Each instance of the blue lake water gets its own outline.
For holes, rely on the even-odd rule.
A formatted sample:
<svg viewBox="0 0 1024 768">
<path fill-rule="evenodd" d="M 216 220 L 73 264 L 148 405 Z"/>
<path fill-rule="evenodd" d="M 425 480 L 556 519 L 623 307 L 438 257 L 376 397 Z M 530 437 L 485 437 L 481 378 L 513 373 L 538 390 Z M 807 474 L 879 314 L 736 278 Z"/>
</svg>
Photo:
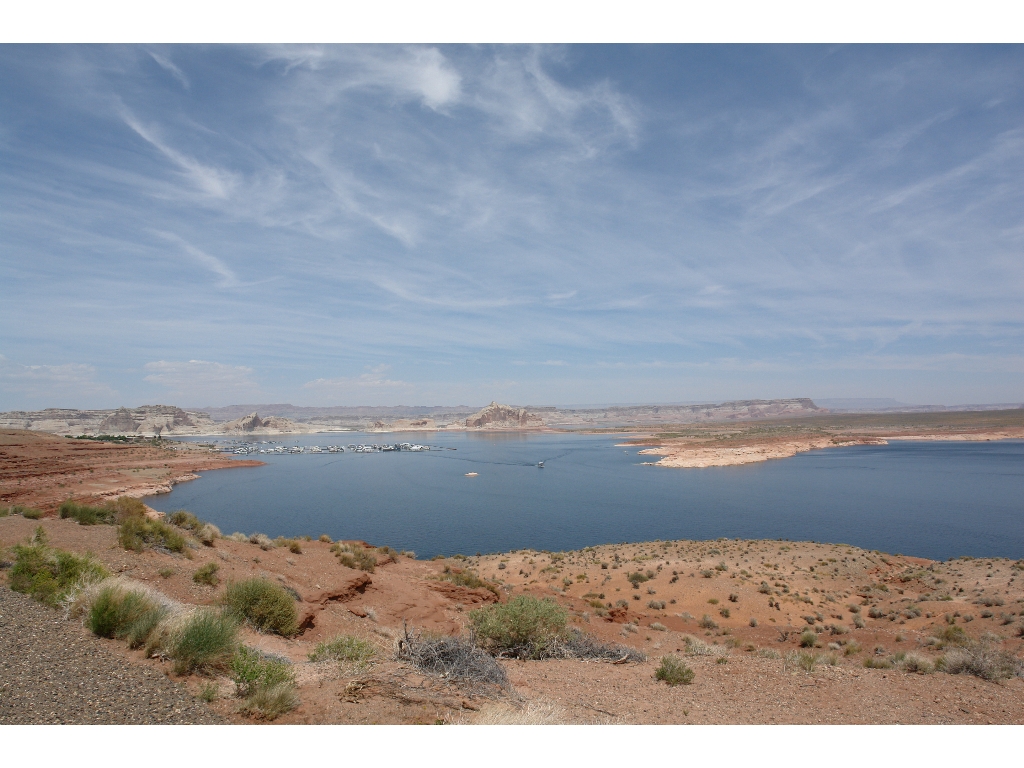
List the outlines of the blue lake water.
<svg viewBox="0 0 1024 768">
<path fill-rule="evenodd" d="M 227 532 L 262 532 L 271 536 L 328 535 L 415 551 L 419 557 L 530 548 L 557 551 L 605 543 L 662 539 L 761 538 L 839 542 L 882 551 L 940 559 L 962 555 L 1024 558 L 1024 441 L 968 442 L 909 442 L 819 450 L 789 458 L 736 467 L 672 469 L 643 465 L 636 448 L 615 447 L 618 437 L 601 435 L 449 433 L 386 434 L 332 433 L 280 439 L 285 445 L 420 442 L 446 449 L 426 452 L 258 456 L 267 466 L 213 471 L 146 502 L 163 511 L 186 508 Z"/>
</svg>

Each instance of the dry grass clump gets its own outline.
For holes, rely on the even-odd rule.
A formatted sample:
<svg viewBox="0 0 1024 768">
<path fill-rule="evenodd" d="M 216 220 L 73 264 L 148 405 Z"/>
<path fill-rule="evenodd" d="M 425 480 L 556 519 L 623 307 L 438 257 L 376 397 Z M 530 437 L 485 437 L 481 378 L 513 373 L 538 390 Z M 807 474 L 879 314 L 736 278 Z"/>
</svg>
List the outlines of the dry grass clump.
<svg viewBox="0 0 1024 768">
<path fill-rule="evenodd" d="M 398 644 L 397 658 L 411 663 L 420 670 L 465 684 L 481 686 L 496 686 L 502 689 L 511 688 L 506 672 L 491 655 L 476 645 L 473 639 L 459 636 L 442 636 L 411 634 L 407 631 Z"/>
<path fill-rule="evenodd" d="M 684 635 L 683 640 L 686 650 L 686 654 L 692 656 L 705 656 L 720 655 L 723 649 L 717 644 L 709 644 L 691 635 Z"/>
<path fill-rule="evenodd" d="M 149 590 L 113 579 L 109 579 L 81 596 L 82 602 L 89 604 L 85 617 L 85 626 L 98 636 L 125 640 L 131 648 L 137 648 L 145 644 L 160 623 L 169 613 L 169 607 Z"/>
<path fill-rule="evenodd" d="M 258 631 L 277 634 L 288 637 L 298 633 L 298 619 L 294 597 L 278 584 L 262 578 L 253 578 L 229 584 L 224 595 L 223 602 L 228 612 L 240 620 L 245 621 Z"/>
<path fill-rule="evenodd" d="M 948 625 L 939 629 L 935 627 L 931 636 L 928 640 L 929 644 L 939 649 L 943 649 L 947 647 L 959 647 L 968 645 L 971 641 L 970 637 L 962 627 L 955 625 Z"/>
<path fill-rule="evenodd" d="M 351 635 L 340 635 L 329 641 L 321 642 L 308 655 L 308 659 L 313 662 L 328 661 L 334 661 L 364 664 L 372 660 L 376 654 L 376 650 L 370 642 Z"/>
<path fill-rule="evenodd" d="M 279 658 L 264 655 L 248 646 L 240 646 L 231 660 L 231 676 L 236 685 L 236 694 L 245 700 L 240 711 L 260 719 L 273 720 L 298 706 L 295 675 L 289 663 Z"/>
<path fill-rule="evenodd" d="M 300 541 L 296 539 L 291 539 L 283 537 L 279 537 L 274 540 L 275 546 L 288 548 L 293 554 L 302 554 L 303 550 Z"/>
<path fill-rule="evenodd" d="M 274 542 L 267 535 L 260 533 L 254 533 L 248 537 L 248 541 L 253 544 L 260 546 L 264 551 L 268 551 L 274 548 Z"/>
<path fill-rule="evenodd" d="M 121 523 L 118 529 L 118 542 L 124 549 L 139 552 L 146 548 L 150 548 L 166 552 L 187 553 L 187 542 L 184 536 L 174 527 L 163 521 L 150 519 L 143 516 L 133 516 L 126 519 Z"/>
<path fill-rule="evenodd" d="M 454 584 L 472 589 L 481 588 L 486 589 L 497 595 L 498 590 L 496 585 L 479 577 L 477 573 L 469 569 L 465 569 L 449 566 L 445 566 L 443 572 L 437 578 L 448 581 Z"/>
<path fill-rule="evenodd" d="M 45 514 L 42 510 L 21 505 L 13 505 L 9 507 L 0 507 L 0 517 L 5 517 L 9 515 L 19 515 L 27 519 L 34 520 L 41 519 Z"/>
<path fill-rule="evenodd" d="M 484 709 L 473 719 L 472 723 L 479 725 L 559 725 L 567 722 L 564 711 L 550 702 L 543 702 L 531 701 L 519 707 L 503 702 Z"/>
<path fill-rule="evenodd" d="M 680 685 L 688 685 L 692 683 L 695 676 L 695 672 L 685 664 L 682 660 L 675 656 L 670 654 L 663 657 L 660 665 L 655 673 L 655 678 L 666 683 L 671 686 Z"/>
<path fill-rule="evenodd" d="M 9 585 L 12 590 L 27 594 L 42 603 L 55 607 L 81 586 L 107 578 L 108 572 L 90 553 L 83 556 L 48 546 L 48 539 L 42 527 L 38 527 L 29 542 L 14 546 L 14 562 L 10 570 Z"/>
<path fill-rule="evenodd" d="M 369 551 L 359 543 L 348 543 L 337 542 L 329 548 L 338 557 L 340 564 L 346 567 L 373 573 L 377 564 L 377 558 Z"/>
<path fill-rule="evenodd" d="M 605 643 L 575 628 L 570 628 L 566 634 L 557 639 L 549 651 L 552 658 L 570 658 L 590 660 L 625 661 L 637 663 L 641 663 L 647 660 L 646 654 L 632 647 L 615 643 Z"/>
</svg>

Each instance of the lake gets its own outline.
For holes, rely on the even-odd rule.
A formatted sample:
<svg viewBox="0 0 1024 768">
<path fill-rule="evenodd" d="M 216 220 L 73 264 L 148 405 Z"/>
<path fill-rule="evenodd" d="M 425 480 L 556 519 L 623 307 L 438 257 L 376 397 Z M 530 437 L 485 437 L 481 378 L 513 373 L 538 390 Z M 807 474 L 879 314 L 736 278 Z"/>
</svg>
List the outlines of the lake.
<svg viewBox="0 0 1024 768">
<path fill-rule="evenodd" d="M 362 434 L 349 432 L 267 438 L 285 445 L 311 445 L 414 442 L 441 448 L 427 452 L 317 454 L 258 456 L 267 466 L 213 471 L 146 502 L 160 511 L 186 508 L 225 531 L 262 532 L 272 536 L 327 535 L 415 551 L 418 557 L 496 552 L 524 548 L 559 551 L 606 543 L 670 539 L 761 538 L 837 542 L 894 553 L 940 559 L 963 555 L 1024 558 L 1024 441 L 974 442 L 895 442 L 886 446 L 861 446 L 812 451 L 789 458 L 735 467 L 673 469 L 644 465 L 637 448 L 616 447 L 616 436 L 575 434 L 467 433 Z"/>
</svg>

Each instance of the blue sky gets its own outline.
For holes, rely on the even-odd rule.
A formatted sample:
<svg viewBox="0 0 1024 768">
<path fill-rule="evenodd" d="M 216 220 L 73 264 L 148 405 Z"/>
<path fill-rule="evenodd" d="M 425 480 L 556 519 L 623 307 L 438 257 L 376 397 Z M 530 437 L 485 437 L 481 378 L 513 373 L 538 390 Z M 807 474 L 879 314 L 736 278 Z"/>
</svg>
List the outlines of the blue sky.
<svg viewBox="0 0 1024 768">
<path fill-rule="evenodd" d="M 763 397 L 888 397 L 924 403 L 1020 402 L 1024 395 L 1024 49 L 1019 46 L 381 46 L 36 46 L 0 45 L 0 409 L 291 402 L 300 405 L 671 402 Z"/>
</svg>

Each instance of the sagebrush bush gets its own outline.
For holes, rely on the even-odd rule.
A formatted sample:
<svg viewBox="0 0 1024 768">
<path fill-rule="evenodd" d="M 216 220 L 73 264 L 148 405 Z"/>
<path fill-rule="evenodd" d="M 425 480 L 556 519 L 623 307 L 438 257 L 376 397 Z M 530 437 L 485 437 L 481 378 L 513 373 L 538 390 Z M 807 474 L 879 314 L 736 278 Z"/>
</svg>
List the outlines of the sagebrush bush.
<svg viewBox="0 0 1024 768">
<path fill-rule="evenodd" d="M 7 514 L 19 515 L 27 519 L 34 520 L 40 520 L 44 515 L 43 511 L 38 509 L 21 505 L 14 505 L 9 508 L 0 508 L 0 518 L 9 515 Z"/>
<path fill-rule="evenodd" d="M 253 578 L 229 584 L 222 601 L 230 613 L 249 624 L 258 631 L 290 637 L 298 632 L 298 619 L 294 598 L 281 586 L 264 578 Z"/>
<path fill-rule="evenodd" d="M 217 575 L 220 567 L 218 563 L 214 562 L 209 562 L 195 571 L 192 578 L 195 583 L 206 584 L 211 586 L 215 586 L 219 583 L 219 579 Z"/>
<path fill-rule="evenodd" d="M 948 647 L 954 647 L 965 646 L 971 642 L 970 637 L 962 627 L 955 625 L 948 625 L 941 628 L 934 628 L 931 637 L 932 642 L 931 644 L 941 649 Z"/>
<path fill-rule="evenodd" d="M 261 547 L 264 551 L 268 551 L 274 548 L 274 543 L 269 537 L 261 533 L 254 533 L 248 537 L 248 541 Z"/>
<path fill-rule="evenodd" d="M 290 682 L 294 684 L 295 676 L 290 664 L 278 658 L 267 656 L 252 648 L 244 645 L 238 647 L 231 661 L 230 667 L 232 680 L 235 681 L 237 694 L 241 697 L 248 697 L 261 688 L 269 688 L 282 683 Z"/>
<path fill-rule="evenodd" d="M 79 503 L 69 500 L 62 503 L 59 508 L 58 513 L 61 519 L 74 519 L 82 525 L 90 525 L 110 523 L 115 523 L 115 514 L 113 510 L 106 507 L 93 506 Z"/>
<path fill-rule="evenodd" d="M 664 682 L 671 686 L 680 685 L 688 685 L 692 683 L 696 673 L 690 668 L 679 658 L 670 654 L 662 658 L 661 663 L 655 673 L 656 679 Z"/>
<path fill-rule="evenodd" d="M 566 610 L 551 600 L 538 598 L 528 595 L 518 595 L 507 603 L 490 605 L 470 612 L 469 617 L 479 643 L 491 653 L 531 659 L 542 658 L 551 646 L 559 639 L 565 636 L 568 614 Z"/>
<path fill-rule="evenodd" d="M 194 673 L 207 674 L 226 670 L 229 666 L 237 648 L 237 623 L 234 618 L 219 611 L 208 609 L 198 609 L 186 618 L 179 627 L 172 631 L 166 648 L 174 663 L 174 669 L 177 674 Z"/>
<path fill-rule="evenodd" d="M 124 549 L 139 552 L 147 548 L 179 553 L 186 552 L 187 542 L 184 536 L 174 527 L 163 521 L 150 519 L 145 517 L 129 517 L 122 522 L 118 529 L 118 542 Z"/>
<path fill-rule="evenodd" d="M 698 623 L 699 627 L 710 630 L 714 630 L 718 628 L 717 624 L 708 614 L 704 614 Z"/>
<path fill-rule="evenodd" d="M 800 647 L 813 648 L 817 643 L 818 639 L 817 634 L 810 630 L 804 630 L 800 636 Z"/>
<path fill-rule="evenodd" d="M 372 659 L 376 653 L 374 646 L 367 641 L 350 635 L 341 635 L 329 641 L 321 642 L 308 655 L 309 660 L 315 662 L 328 660 L 358 663 L 365 663 Z"/>
<path fill-rule="evenodd" d="M 105 568 L 90 553 L 83 556 L 48 546 L 45 531 L 39 526 L 29 544 L 19 544 L 14 547 L 14 562 L 10 572 L 9 585 L 13 590 L 24 593 L 45 604 L 55 607 L 78 586 L 101 580 L 109 575 Z"/>
</svg>

